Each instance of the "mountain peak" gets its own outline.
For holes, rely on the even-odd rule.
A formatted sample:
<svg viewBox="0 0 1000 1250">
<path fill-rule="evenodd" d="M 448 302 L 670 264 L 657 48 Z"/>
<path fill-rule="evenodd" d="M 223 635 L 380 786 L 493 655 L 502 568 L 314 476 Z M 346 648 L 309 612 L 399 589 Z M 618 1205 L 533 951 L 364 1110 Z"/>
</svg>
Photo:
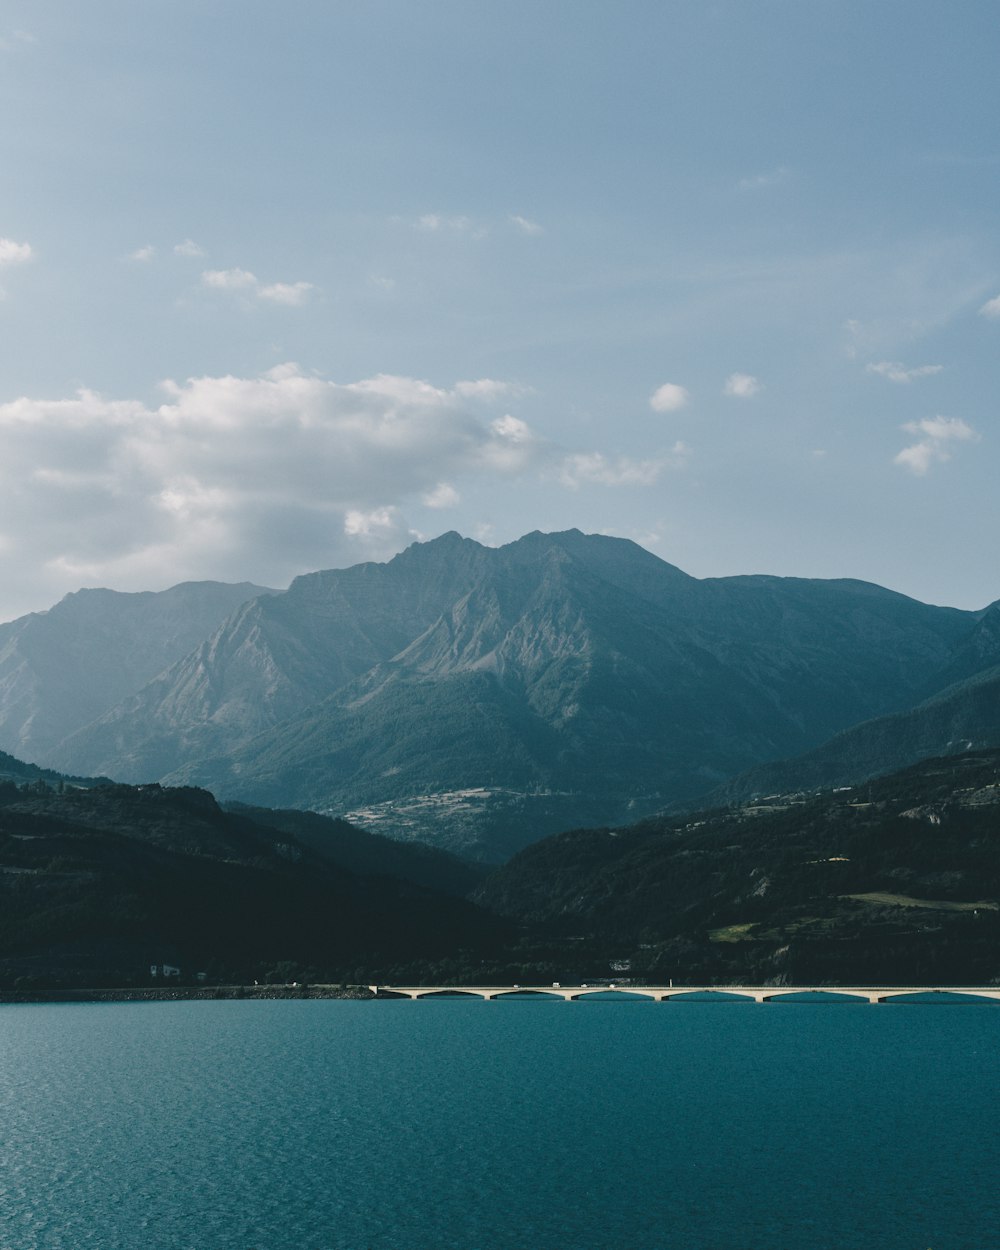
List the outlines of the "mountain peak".
<svg viewBox="0 0 1000 1250">
<path fill-rule="evenodd" d="M 480 551 L 485 549 L 481 544 L 474 540 L 461 535 L 458 531 L 449 530 L 431 539 L 415 542 L 411 544 L 389 562 L 393 562 L 416 550 L 426 553 L 435 552 L 445 553 L 463 548 Z"/>
</svg>

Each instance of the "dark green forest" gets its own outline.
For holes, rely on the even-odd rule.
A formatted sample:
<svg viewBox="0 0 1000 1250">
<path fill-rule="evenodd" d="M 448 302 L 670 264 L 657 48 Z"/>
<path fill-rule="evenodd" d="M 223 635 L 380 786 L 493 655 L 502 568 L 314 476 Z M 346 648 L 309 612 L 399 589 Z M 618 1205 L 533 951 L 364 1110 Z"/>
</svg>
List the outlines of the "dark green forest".
<svg viewBox="0 0 1000 1250">
<path fill-rule="evenodd" d="M 343 984 L 380 982 L 533 984 L 609 980 L 685 984 L 1000 984 L 1000 751 L 932 760 L 858 787 L 782 795 L 692 815 L 653 818 L 627 828 L 580 829 L 544 838 L 491 872 L 419 843 L 394 842 L 316 813 L 221 806 L 203 789 L 99 784 L 87 785 L 6 765 L 0 785 L 0 990 L 153 985 L 152 965 L 178 967 L 180 983 L 222 985 L 280 982 Z"/>
</svg>

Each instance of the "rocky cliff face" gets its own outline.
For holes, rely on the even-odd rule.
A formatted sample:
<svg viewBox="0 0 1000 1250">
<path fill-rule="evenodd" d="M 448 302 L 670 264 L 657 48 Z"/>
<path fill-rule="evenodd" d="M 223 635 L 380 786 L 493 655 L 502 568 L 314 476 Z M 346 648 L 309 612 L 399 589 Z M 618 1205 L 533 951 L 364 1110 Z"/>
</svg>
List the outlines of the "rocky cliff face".
<svg viewBox="0 0 1000 1250">
<path fill-rule="evenodd" d="M 433 568 L 414 547 L 386 565 L 372 563 L 299 577 L 284 594 L 263 596 L 246 603 L 148 685 L 132 687 L 128 697 L 45 756 L 55 768 L 77 760 L 88 773 L 103 773 L 109 765 L 116 778 L 137 782 L 164 775 L 193 761 L 228 752 L 328 696 L 403 648 L 461 594 L 486 550 L 456 535 L 439 538 Z"/>
<path fill-rule="evenodd" d="M 83 590 L 67 596 L 48 612 L 31 614 L 0 626 L 0 748 L 34 762 L 50 755 L 64 738 L 89 723 L 151 680 L 156 674 L 191 650 L 240 604 L 269 590 L 247 583 L 237 585 L 203 582 L 182 584 L 164 592 L 128 594 L 104 589 Z"/>
</svg>

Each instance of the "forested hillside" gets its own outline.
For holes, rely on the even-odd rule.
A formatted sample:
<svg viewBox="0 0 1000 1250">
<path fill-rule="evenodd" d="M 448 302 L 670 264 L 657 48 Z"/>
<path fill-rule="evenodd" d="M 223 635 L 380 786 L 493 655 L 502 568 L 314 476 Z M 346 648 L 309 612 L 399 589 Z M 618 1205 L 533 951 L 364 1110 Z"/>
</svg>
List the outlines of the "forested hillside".
<svg viewBox="0 0 1000 1250">
<path fill-rule="evenodd" d="M 771 797 L 767 802 L 613 829 L 585 829 L 558 834 L 526 849 L 490 875 L 430 848 L 394 843 L 309 813 L 221 808 L 205 790 L 103 784 L 82 790 L 60 778 L 0 782 L 0 989 L 150 985 L 150 965 L 171 964 L 188 983 L 202 973 L 208 985 L 270 980 L 494 984 L 640 980 L 652 983 L 1000 984 L 1000 751 L 930 761 L 859 788 Z"/>
</svg>

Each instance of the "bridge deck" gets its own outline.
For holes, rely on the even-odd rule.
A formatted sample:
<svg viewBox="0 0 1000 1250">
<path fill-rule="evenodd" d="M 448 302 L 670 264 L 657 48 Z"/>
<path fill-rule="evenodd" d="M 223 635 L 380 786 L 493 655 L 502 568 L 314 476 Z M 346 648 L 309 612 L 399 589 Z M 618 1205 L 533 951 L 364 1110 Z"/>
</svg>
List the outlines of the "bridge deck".
<svg viewBox="0 0 1000 1250">
<path fill-rule="evenodd" d="M 919 995 L 961 996 L 1000 1002 L 1000 987 L 966 987 L 944 986 L 909 987 L 773 986 L 641 986 L 616 983 L 607 985 L 475 986 L 417 986 L 371 985 L 370 989 L 380 997 L 400 997 L 414 1000 L 435 997 L 474 997 L 489 1001 L 511 996 L 533 995 L 574 1001 L 600 994 L 616 993 L 622 996 L 640 996 L 660 1002 L 684 1000 L 693 996 L 710 994 L 718 999 L 741 998 L 760 1003 L 779 1000 L 796 995 L 817 995 L 829 1002 L 829 996 L 835 995 L 845 1000 L 866 1001 L 873 1004 Z"/>
</svg>

